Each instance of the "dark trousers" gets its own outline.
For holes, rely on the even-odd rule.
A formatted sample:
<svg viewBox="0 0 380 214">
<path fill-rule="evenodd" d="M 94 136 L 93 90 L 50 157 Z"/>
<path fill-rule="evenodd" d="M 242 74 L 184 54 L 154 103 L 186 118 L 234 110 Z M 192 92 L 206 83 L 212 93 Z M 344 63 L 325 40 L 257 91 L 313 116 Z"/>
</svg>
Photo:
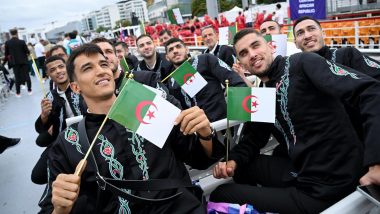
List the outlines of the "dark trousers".
<svg viewBox="0 0 380 214">
<path fill-rule="evenodd" d="M 37 162 L 32 171 L 31 178 L 32 182 L 36 184 L 46 184 L 48 180 L 47 165 L 48 159 L 48 155 L 49 147 L 44 150 L 44 151 L 41 155 L 39 160 Z"/>
<path fill-rule="evenodd" d="M 45 58 L 43 55 L 42 57 L 38 57 L 37 59 L 38 63 L 38 67 L 41 72 L 41 74 L 42 78 L 46 78 L 47 76 L 44 68 Z"/>
<path fill-rule="evenodd" d="M 28 91 L 31 91 L 31 80 L 29 74 L 29 69 L 28 64 L 23 64 L 19 65 L 14 65 L 13 68 L 15 78 L 16 86 L 16 93 L 19 94 L 20 94 L 20 85 L 24 83 L 25 82 L 27 83 Z"/>
<path fill-rule="evenodd" d="M 260 212 L 271 212 L 284 214 L 311 213 L 319 213 L 333 204 L 334 202 L 325 201 L 313 198 L 298 190 L 292 184 L 293 182 L 290 174 L 292 167 L 288 158 L 266 156 L 262 155 L 250 164 L 246 166 L 242 166 L 237 169 L 234 176 L 235 183 L 224 184 L 215 189 L 210 196 L 210 201 L 217 202 L 224 202 L 242 204 L 251 204 Z M 257 184 L 263 185 L 259 188 Z"/>
</svg>

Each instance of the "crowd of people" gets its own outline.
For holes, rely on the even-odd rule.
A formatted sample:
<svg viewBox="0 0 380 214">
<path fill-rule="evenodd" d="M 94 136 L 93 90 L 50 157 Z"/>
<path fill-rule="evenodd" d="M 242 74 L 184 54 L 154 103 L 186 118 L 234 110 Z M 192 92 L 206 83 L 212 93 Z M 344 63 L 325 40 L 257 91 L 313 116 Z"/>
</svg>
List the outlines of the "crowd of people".
<svg viewBox="0 0 380 214">
<path fill-rule="evenodd" d="M 225 15 L 221 14 L 218 18 L 216 17 L 213 18 L 208 15 L 207 14 L 203 16 L 203 22 L 197 17 L 195 16 L 191 19 L 185 19 L 183 24 L 170 24 L 162 23 L 158 21 L 151 23 L 146 22 L 144 26 L 145 32 L 151 36 L 155 42 L 160 38 L 160 33 L 164 30 L 170 31 L 173 37 L 180 38 L 187 44 L 195 44 L 194 36 L 201 36 L 202 28 L 208 26 L 212 26 L 217 33 L 220 27 L 237 26 L 238 30 L 251 27 L 258 29 L 261 24 L 266 21 L 272 20 L 278 22 L 282 26 L 286 20 L 283 10 L 281 8 L 281 4 L 276 4 L 276 10 L 270 13 L 265 10 L 259 11 L 255 11 L 251 8 L 248 7 L 241 11 L 239 11 L 237 17 L 232 21 L 228 21 Z M 134 46 L 136 38 L 135 35 L 129 35 L 125 32 L 123 40 L 128 44 Z"/>
<path fill-rule="evenodd" d="M 249 204 L 260 212 L 285 213 L 319 213 L 354 191 L 358 184 L 380 184 L 380 146 L 377 134 L 380 130 L 380 63 L 352 47 L 331 49 L 324 44 L 323 29 L 318 21 L 310 17 L 302 17 L 293 23 L 295 44 L 282 44 L 289 48 L 286 56 L 272 56 L 276 47 L 264 39 L 265 35 L 281 34 L 281 21 L 272 18 L 264 20 L 258 13 L 255 21 L 240 21 L 241 13 L 236 19 L 240 31 L 234 36 L 233 47 L 219 44 L 217 28 L 231 23 L 216 23 L 209 17 L 205 17 L 205 23 L 201 23 L 195 19 L 193 25 L 176 26 L 164 25 L 146 26 L 146 33 L 136 38 L 136 47 L 141 61 L 131 54 L 125 41 L 112 42 L 104 38 L 96 38 L 88 43 L 75 33 L 69 33 L 67 42 L 52 47 L 42 54 L 46 59 L 37 54 L 38 44 L 34 46 L 37 59 L 43 65 L 44 73 L 52 82 L 51 90 L 41 101 L 41 113 L 34 124 L 38 135 L 36 142 L 38 146 L 46 147 L 32 173 L 32 182 L 47 186 L 39 204 L 43 213 L 206 213 L 206 205 L 201 192 L 192 184 L 185 164 L 197 169 L 205 169 L 215 164 L 212 175 L 218 179 L 233 177 L 233 183 L 219 185 L 210 195 L 210 201 L 218 203 Z M 160 90 L 162 97 L 182 110 L 171 133 L 162 149 L 130 130 L 111 120 L 103 121 L 120 92 L 124 78 L 132 73 L 136 81 Z M 215 121 L 226 118 L 227 110 L 225 95 L 226 79 L 231 87 L 263 87 L 276 89 L 276 108 L 275 123 L 248 122 L 244 124 L 239 142 L 225 158 L 225 144 L 219 140 L 210 124 Z M 185 62 L 189 62 L 207 82 L 206 86 L 192 97 L 169 75 Z M 6 54 L 14 69 L 18 91 L 21 85 L 28 75 L 28 56 L 30 52 L 24 41 L 16 39 L 23 52 L 22 57 L 15 54 L 13 43 L 5 43 Z M 180 39 L 179 28 L 200 33 L 207 49 L 201 55 L 191 56 L 185 41 Z M 271 156 L 259 154 L 268 142 L 272 134 L 279 143 Z M 88 159 L 83 161 L 85 153 L 100 127 L 102 128 Z M 81 122 L 68 126 L 65 119 L 83 116 Z M 155 42 L 158 38 L 166 53 L 158 53 Z M 254 82 L 246 76 L 256 75 Z M 257 20 L 263 20 L 257 27 Z M 281 17 L 277 11 L 275 17 Z"/>
</svg>

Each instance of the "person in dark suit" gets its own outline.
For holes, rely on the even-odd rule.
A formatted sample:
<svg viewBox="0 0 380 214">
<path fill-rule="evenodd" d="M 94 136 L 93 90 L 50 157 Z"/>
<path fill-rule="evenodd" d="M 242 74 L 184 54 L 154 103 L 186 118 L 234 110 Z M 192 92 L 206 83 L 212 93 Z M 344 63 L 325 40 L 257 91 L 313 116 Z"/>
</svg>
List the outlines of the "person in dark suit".
<svg viewBox="0 0 380 214">
<path fill-rule="evenodd" d="M 8 63 L 9 68 L 13 68 L 15 77 L 16 85 L 16 97 L 21 97 L 20 90 L 20 86 L 23 82 L 27 81 L 28 92 L 30 96 L 32 92 L 31 84 L 31 80 L 28 71 L 29 73 L 28 55 L 30 53 L 24 40 L 18 39 L 18 33 L 17 29 L 11 29 L 10 32 L 12 38 L 5 43 L 5 53 L 6 59 Z"/>
<path fill-rule="evenodd" d="M 208 48 L 202 53 L 208 53 L 213 55 L 224 61 L 231 69 L 236 60 L 236 56 L 234 52 L 233 48 L 227 45 L 219 45 L 219 40 L 218 35 L 214 28 L 210 25 L 202 28 L 202 32 L 201 33 L 203 40 L 205 44 Z"/>
</svg>

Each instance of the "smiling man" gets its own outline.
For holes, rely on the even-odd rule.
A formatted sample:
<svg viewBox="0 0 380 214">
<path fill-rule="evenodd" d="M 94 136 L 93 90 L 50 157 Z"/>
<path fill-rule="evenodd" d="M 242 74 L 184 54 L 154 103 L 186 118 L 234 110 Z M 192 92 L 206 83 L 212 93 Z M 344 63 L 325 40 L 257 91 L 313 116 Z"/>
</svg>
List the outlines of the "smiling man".
<svg viewBox="0 0 380 214">
<path fill-rule="evenodd" d="M 294 34 L 296 46 L 304 52 L 314 52 L 318 54 L 327 59 L 332 61 L 354 69 L 378 80 L 380 80 L 380 63 L 374 59 L 362 54 L 359 50 L 354 47 L 344 47 L 337 49 L 330 48 L 324 44 L 324 40 L 325 34 L 319 22 L 313 18 L 306 16 L 296 20 L 293 26 L 294 30 L 293 32 Z"/>
<path fill-rule="evenodd" d="M 82 115 L 85 111 L 85 105 L 82 98 L 79 94 L 74 93 L 69 86 L 69 81 L 66 69 L 65 60 L 58 56 L 52 56 L 47 58 L 45 64 L 46 72 L 56 87 L 47 94 L 46 98 L 43 98 L 41 102 L 41 113 L 35 123 L 35 129 L 39 134 L 39 135 L 36 141 L 37 145 L 43 147 L 47 147 L 33 169 L 31 178 L 34 183 L 39 184 L 43 184 L 47 183 L 48 176 L 47 175 L 47 154 L 51 145 L 56 139 L 59 133 L 66 128 L 66 119 L 72 117 Z"/>
<path fill-rule="evenodd" d="M 221 156 L 214 157 L 216 151 L 224 151 L 215 138 L 209 122 L 203 111 L 197 107 L 183 111 L 176 119 L 176 124 L 162 149 L 110 119 L 105 123 L 89 158 L 89 162 L 81 177 L 74 174 L 74 169 L 87 151 L 83 138 L 87 138 L 92 141 L 110 108 L 116 99 L 114 92 L 115 84 L 112 70 L 102 51 L 96 44 L 85 44 L 72 52 L 67 63 L 68 72 L 73 90 L 82 95 L 88 106 L 87 115 L 82 123 L 72 125 L 62 132 L 49 152 L 49 190 L 40 203 L 42 213 L 152 213 L 205 213 L 201 203 L 187 187 L 191 187 L 190 178 L 183 161 L 196 168 L 205 168 Z M 100 176 L 120 181 L 129 180 L 136 180 L 151 185 L 157 182 L 162 185 L 154 185 L 163 188 L 173 182 L 179 184 L 174 188 L 169 188 L 164 191 L 146 191 L 129 187 L 123 190 L 139 198 L 126 197 L 101 188 L 97 182 Z M 148 199 L 160 199 L 167 198 L 177 193 L 181 196 L 160 204 L 150 205 Z M 79 130 L 81 126 L 85 131 Z M 140 202 L 145 199 L 145 203 Z"/>
<path fill-rule="evenodd" d="M 274 58 L 271 53 L 273 49 L 258 32 L 252 29 L 245 29 L 238 32 L 234 39 L 234 46 L 238 58 L 242 64 L 250 73 L 258 76 L 263 82 L 266 87 L 276 88 L 276 124 L 248 122 L 243 131 L 241 141 L 234 147 L 230 153 L 228 162 L 221 162 L 215 166 L 213 175 L 217 178 L 233 177 L 235 183 L 220 185 L 210 196 L 210 201 L 244 204 L 251 204 L 260 212 L 289 213 L 319 213 L 355 190 L 358 183 L 367 184 L 371 183 L 380 184 L 380 158 L 378 154 L 380 147 L 378 136 L 380 129 L 380 83 L 373 79 L 355 70 L 335 64 L 313 53 L 300 53 L 287 57 L 278 56 Z M 361 115 L 372 115 L 363 117 L 367 130 L 365 137 L 365 149 L 356 135 L 342 104 L 342 100 L 359 109 Z M 275 137 L 280 144 L 285 144 L 288 149 L 289 158 L 260 155 L 260 149 L 267 144 L 271 134 Z M 368 171 L 363 177 L 363 168 Z"/>
<path fill-rule="evenodd" d="M 154 43 L 152 38 L 148 35 L 144 34 L 140 36 L 139 36 L 136 41 L 137 49 L 138 52 L 143 59 L 139 64 L 134 70 L 138 71 L 143 70 L 150 71 L 165 75 L 169 73 L 167 71 L 170 66 L 170 63 L 166 60 L 165 55 L 166 54 L 156 52 L 156 47 Z"/>
<path fill-rule="evenodd" d="M 224 92 L 222 86 L 223 84 L 225 87 L 225 80 L 229 80 L 229 86 L 246 86 L 243 80 L 234 72 L 231 69 L 225 62 L 210 54 L 201 54 L 190 59 L 189 61 L 192 65 L 207 82 L 207 85 L 192 98 L 188 96 L 174 80 L 173 78 L 168 79 L 165 83 L 171 94 L 180 101 L 183 109 L 189 108 L 193 106 L 198 106 L 204 110 L 210 121 L 214 122 L 214 121 L 226 118 L 226 104 L 224 96 Z M 172 38 L 165 43 L 166 55 L 167 59 L 173 64 L 169 71 L 172 72 L 177 68 L 185 61 L 189 59 L 189 51 L 182 40 L 176 38 Z"/>
<path fill-rule="evenodd" d="M 374 59 L 362 54 L 359 50 L 354 47 L 344 47 L 337 49 L 330 48 L 324 44 L 324 37 L 325 35 L 319 22 L 313 18 L 309 17 L 302 17 L 294 23 L 294 31 L 295 42 L 298 48 L 299 48 L 304 52 L 313 52 L 318 54 L 328 60 L 352 68 L 369 76 L 379 81 L 380 81 L 380 63 Z M 348 114 L 358 136 L 363 140 L 364 138 L 364 128 L 362 125 L 362 119 L 359 112 L 346 103 L 345 107 Z"/>
</svg>

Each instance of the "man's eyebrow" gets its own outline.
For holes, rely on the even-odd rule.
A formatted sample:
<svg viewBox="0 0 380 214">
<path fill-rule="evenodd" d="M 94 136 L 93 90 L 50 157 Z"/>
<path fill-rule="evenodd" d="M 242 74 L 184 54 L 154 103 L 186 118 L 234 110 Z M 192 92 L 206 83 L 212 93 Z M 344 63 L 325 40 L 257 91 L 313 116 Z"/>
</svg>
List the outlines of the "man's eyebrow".
<svg viewBox="0 0 380 214">
<path fill-rule="evenodd" d="M 81 70 L 87 66 L 91 65 L 91 63 L 90 62 L 83 64 L 80 68 Z"/>
</svg>

